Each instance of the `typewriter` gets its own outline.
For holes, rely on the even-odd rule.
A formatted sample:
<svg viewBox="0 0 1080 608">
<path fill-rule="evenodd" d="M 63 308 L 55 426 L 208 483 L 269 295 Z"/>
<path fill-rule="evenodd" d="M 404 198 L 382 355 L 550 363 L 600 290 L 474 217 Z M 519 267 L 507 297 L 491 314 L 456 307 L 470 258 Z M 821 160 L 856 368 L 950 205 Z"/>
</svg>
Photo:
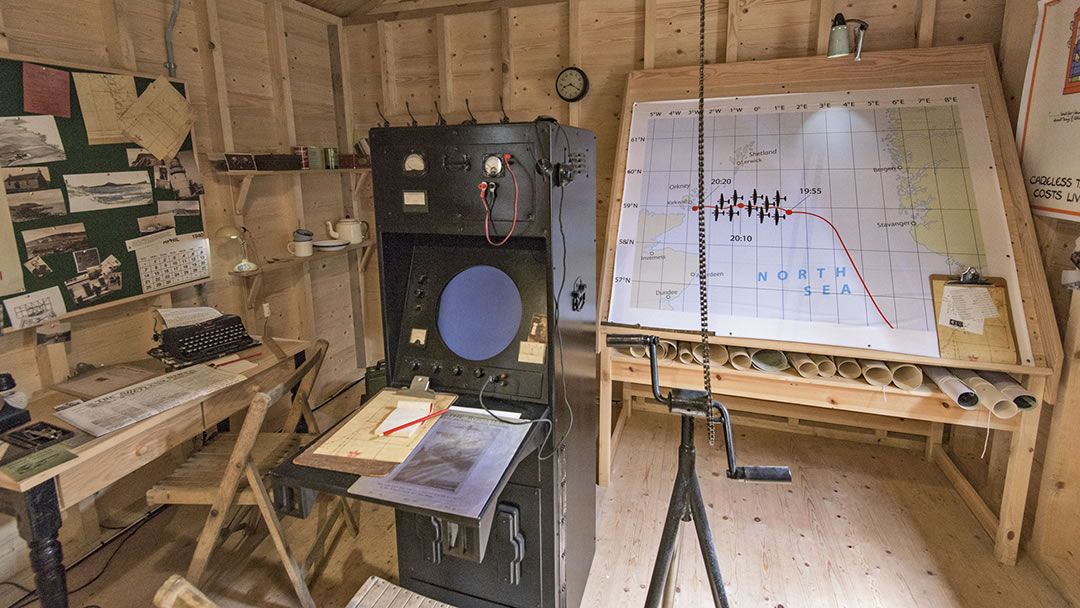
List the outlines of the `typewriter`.
<svg viewBox="0 0 1080 608">
<path fill-rule="evenodd" d="M 201 323 L 172 328 L 166 328 L 154 336 L 155 340 L 159 340 L 161 345 L 150 350 L 148 354 L 162 361 L 171 369 L 181 369 L 259 345 L 247 332 L 239 316 L 233 315 L 224 315 Z"/>
</svg>

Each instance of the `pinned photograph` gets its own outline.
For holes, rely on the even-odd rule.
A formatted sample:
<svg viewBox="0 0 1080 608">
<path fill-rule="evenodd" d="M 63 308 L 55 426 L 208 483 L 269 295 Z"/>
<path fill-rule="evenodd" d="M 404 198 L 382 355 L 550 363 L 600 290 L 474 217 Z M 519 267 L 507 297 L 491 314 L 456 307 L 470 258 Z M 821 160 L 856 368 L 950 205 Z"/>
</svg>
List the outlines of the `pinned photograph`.
<svg viewBox="0 0 1080 608">
<path fill-rule="evenodd" d="M 46 190 L 50 188 L 50 176 L 49 169 L 44 167 L 26 167 L 24 168 L 8 168 L 0 169 L 0 174 L 4 181 L 5 192 L 9 195 L 19 193 Z"/>
<path fill-rule="evenodd" d="M 157 201 L 157 209 L 159 214 L 170 213 L 179 216 L 198 216 L 201 212 L 199 199 L 190 199 L 186 200 L 161 200 Z"/>
<path fill-rule="evenodd" d="M 71 341 L 71 327 L 70 323 L 55 322 L 38 328 L 36 332 L 36 344 L 40 345 L 64 343 Z"/>
<path fill-rule="evenodd" d="M 99 299 L 122 289 L 122 276 L 120 272 L 108 273 L 103 273 L 100 268 L 93 268 L 88 273 L 79 275 L 69 280 L 64 283 L 75 305 L 80 306 L 91 303 Z"/>
<path fill-rule="evenodd" d="M 89 244 L 83 223 L 74 223 L 63 225 L 23 231 L 22 235 L 28 256 L 42 256 L 61 253 L 68 253 L 89 248 Z"/>
<path fill-rule="evenodd" d="M 24 192 L 6 195 L 11 217 L 13 222 L 24 222 L 54 216 L 61 216 L 67 214 L 63 193 L 60 189 L 43 190 Z"/>
<path fill-rule="evenodd" d="M 66 155 L 59 134 L 54 117 L 50 115 L 0 117 L 0 166 L 5 167 L 40 164 L 66 160 Z"/>
<path fill-rule="evenodd" d="M 256 171 L 256 166 L 254 156 L 250 154 L 225 153 L 225 158 L 228 171 Z"/>
<path fill-rule="evenodd" d="M 22 265 L 36 278 L 41 280 L 53 272 L 46 262 L 39 256 L 35 256 Z"/>
<path fill-rule="evenodd" d="M 104 272 L 109 273 L 114 272 L 117 267 L 121 266 L 119 260 L 113 255 L 109 255 L 108 257 L 101 261 L 101 266 Z"/>
<path fill-rule="evenodd" d="M 173 190 L 176 194 L 177 198 L 184 199 L 196 198 L 205 193 L 202 178 L 196 163 L 193 151 L 188 150 L 178 152 L 174 158 L 167 162 L 159 160 L 148 151 L 141 148 L 127 149 L 128 165 L 134 168 L 147 168 L 151 170 L 154 178 L 154 188 Z"/>
<path fill-rule="evenodd" d="M 4 306 L 13 327 L 19 329 L 39 324 L 49 319 L 55 318 L 67 312 L 59 287 L 54 286 L 49 288 L 4 300 Z"/>
<path fill-rule="evenodd" d="M 154 180 L 153 187 L 157 189 L 170 189 L 168 174 L 168 170 L 164 162 L 159 160 L 148 151 L 142 148 L 132 148 L 126 150 L 128 161 L 128 166 L 134 168 L 142 168 L 149 169 Z"/>
<path fill-rule="evenodd" d="M 89 249 L 78 251 L 72 253 L 75 263 L 77 272 L 85 272 L 93 267 L 101 266 L 100 256 L 97 248 L 89 248 Z"/>
<path fill-rule="evenodd" d="M 156 233 L 171 229 L 175 229 L 175 215 L 171 213 L 165 213 L 152 216 L 142 217 L 138 218 L 138 222 L 140 234 L 147 235 Z"/>
<path fill-rule="evenodd" d="M 145 171 L 124 171 L 103 173 L 64 175 L 67 188 L 71 212 L 97 211 L 132 206 L 144 205 L 153 203 L 152 189 L 149 174 Z"/>
</svg>

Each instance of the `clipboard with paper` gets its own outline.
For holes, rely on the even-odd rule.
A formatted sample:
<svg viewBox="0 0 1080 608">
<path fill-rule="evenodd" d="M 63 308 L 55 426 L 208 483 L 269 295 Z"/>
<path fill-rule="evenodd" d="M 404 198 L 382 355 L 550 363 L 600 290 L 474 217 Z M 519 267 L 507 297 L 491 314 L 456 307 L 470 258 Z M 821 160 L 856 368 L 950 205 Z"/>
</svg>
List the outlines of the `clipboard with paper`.
<svg viewBox="0 0 1080 608">
<path fill-rule="evenodd" d="M 959 277 L 936 274 L 930 277 L 940 357 L 946 359 L 1015 364 L 1019 362 L 1006 281 L 999 277 L 981 277 L 975 270 L 970 269 Z"/>
<path fill-rule="evenodd" d="M 384 388 L 359 409 L 321 437 L 294 459 L 295 464 L 365 476 L 380 477 L 388 475 L 395 467 L 409 456 L 434 424 L 438 418 L 429 419 L 404 431 L 382 436 L 379 430 L 387 424 L 397 427 L 398 417 L 412 413 L 416 418 L 446 409 L 457 400 L 458 395 L 432 392 L 423 397 L 404 389 Z"/>
</svg>

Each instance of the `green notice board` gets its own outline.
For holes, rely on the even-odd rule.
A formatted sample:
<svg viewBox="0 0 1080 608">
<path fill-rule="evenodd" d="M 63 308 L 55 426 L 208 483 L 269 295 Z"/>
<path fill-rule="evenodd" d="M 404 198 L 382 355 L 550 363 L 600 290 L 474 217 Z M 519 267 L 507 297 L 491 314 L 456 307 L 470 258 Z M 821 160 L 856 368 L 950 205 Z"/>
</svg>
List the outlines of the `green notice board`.
<svg viewBox="0 0 1080 608">
<path fill-rule="evenodd" d="M 169 228 L 172 221 L 179 236 L 203 231 L 200 203 L 204 183 L 196 164 L 190 132 L 175 159 L 166 165 L 149 155 L 137 153 L 141 148 L 134 142 L 90 145 L 77 89 L 70 74 L 81 72 L 112 74 L 117 72 L 88 70 L 43 62 L 31 63 L 66 72 L 70 94 L 70 118 L 53 117 L 66 159 L 35 163 L 33 153 L 27 158 L 0 132 L 0 161 L 7 201 L 11 214 L 26 294 L 58 286 L 68 313 L 143 294 L 135 251 L 128 251 L 126 241 Z M 0 121 L 22 116 L 33 128 L 48 123 L 48 117 L 25 111 L 23 60 L 0 56 Z M 85 192 L 65 181 L 65 176 L 120 172 L 120 186 L 101 178 L 75 178 L 83 184 L 93 180 L 96 205 L 72 203 L 73 198 L 86 202 Z M 133 198 L 124 183 L 144 180 L 126 172 L 137 172 L 148 177 L 152 198 L 145 197 L 145 186 Z M 133 76 L 135 91 L 141 95 L 154 79 Z M 68 229 L 49 232 L 48 228 L 82 224 L 84 236 Z M 77 287 L 79 278 L 95 281 L 94 293 Z M 132 200 L 149 202 L 126 206 L 110 206 L 108 200 L 131 204 Z M 12 327 L 12 320 L 5 310 L 2 327 Z M 183 83 L 170 83 L 181 95 L 186 95 Z M 104 270 L 111 279 L 107 282 L 95 282 Z M 5 301 L 20 294 L 0 296 Z"/>
</svg>

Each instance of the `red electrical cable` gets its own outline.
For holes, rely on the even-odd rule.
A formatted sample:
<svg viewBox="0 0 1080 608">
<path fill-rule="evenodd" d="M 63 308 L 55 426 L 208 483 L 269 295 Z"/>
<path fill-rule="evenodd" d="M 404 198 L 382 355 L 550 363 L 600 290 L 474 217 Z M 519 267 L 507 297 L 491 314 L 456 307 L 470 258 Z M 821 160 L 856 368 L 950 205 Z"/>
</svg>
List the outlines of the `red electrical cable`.
<svg viewBox="0 0 1080 608">
<path fill-rule="evenodd" d="M 506 243 L 514 232 L 518 215 L 518 208 L 519 188 L 516 176 L 510 165 L 511 154 L 504 154 L 503 156 L 506 166 L 512 177 L 515 186 L 514 209 L 514 214 L 510 230 L 503 240 L 497 243 L 491 240 L 489 229 L 491 209 L 486 201 L 486 183 L 480 183 L 480 197 L 486 213 L 485 220 L 485 235 L 488 242 L 492 245 L 497 247 Z"/>
</svg>

